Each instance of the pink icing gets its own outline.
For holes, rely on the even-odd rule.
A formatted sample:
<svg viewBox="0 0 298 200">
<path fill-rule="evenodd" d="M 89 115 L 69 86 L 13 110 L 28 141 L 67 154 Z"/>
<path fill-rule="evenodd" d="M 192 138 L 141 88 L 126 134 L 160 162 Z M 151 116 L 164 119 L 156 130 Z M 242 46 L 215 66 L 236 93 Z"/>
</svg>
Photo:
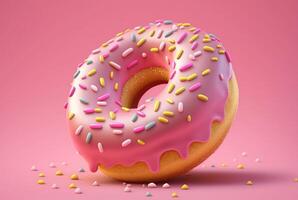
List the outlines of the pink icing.
<svg viewBox="0 0 298 200">
<path fill-rule="evenodd" d="M 205 142 L 209 140 L 211 122 L 215 120 L 222 120 L 224 116 L 224 108 L 228 93 L 228 82 L 231 77 L 232 71 L 229 54 L 218 52 L 224 48 L 217 46 L 220 42 L 212 37 L 210 42 L 204 44 L 203 39 L 206 33 L 197 29 L 190 31 L 190 27 L 175 26 L 169 22 L 158 21 L 145 27 L 145 31 L 139 34 L 138 32 L 142 27 L 126 32 L 108 41 L 108 46 L 96 49 L 79 68 L 79 74 L 74 78 L 68 99 L 67 116 L 70 112 L 75 114 L 74 118 L 69 119 L 70 135 L 78 151 L 88 162 L 91 171 L 96 171 L 99 164 L 109 167 L 119 164 L 126 166 L 130 166 L 139 161 L 145 162 L 153 172 L 159 171 L 159 158 L 165 151 L 176 150 L 183 158 L 187 157 L 189 145 L 194 142 Z M 163 90 L 151 101 L 147 101 L 142 105 L 142 109 L 133 108 L 125 111 L 121 109 L 121 94 L 122 88 L 126 81 L 140 70 L 154 66 L 160 66 L 169 70 L 170 83 L 176 84 L 174 91 L 168 94 L 167 87 Z M 190 81 L 179 81 L 181 76 L 187 76 L 197 72 L 197 77 Z M 166 49 L 173 44 L 168 42 L 169 39 L 177 41 L 175 51 L 171 52 Z M 208 102 L 198 100 L 197 94 L 203 94 L 208 96 Z M 122 53 L 129 48 L 134 48 L 130 55 L 122 58 Z M 159 48 L 161 43 L 165 41 L 158 53 L 149 52 L 151 48 Z M 159 110 L 154 112 L 155 99 L 161 102 Z M 182 93 L 175 96 L 175 91 L 183 86 L 186 90 Z M 139 47 L 135 46 L 141 38 L 147 39 L 145 43 Z M 169 123 L 165 124 L 158 121 L 161 116 L 167 118 Z M 214 49 L 214 52 L 203 51 L 203 46 L 208 46 Z M 163 115 L 164 111 L 174 112 L 174 116 L 170 117 Z M 192 42 L 188 41 L 194 34 L 198 34 L 199 38 Z M 211 69 L 208 75 L 202 76 L 201 72 L 207 68 Z M 99 84 L 99 77 L 104 77 L 105 81 L 104 87 Z M 112 110 L 116 115 L 116 119 L 110 119 L 109 114 Z M 96 74 L 88 77 L 88 72 L 96 68 Z M 177 52 L 182 49 L 184 54 L 177 60 Z M 104 122 L 96 122 L 95 117 L 101 117 L 105 118 Z M 185 121 L 187 114 L 192 116 L 192 122 Z M 174 100 L 173 104 L 166 103 L 168 98 Z M 116 92 L 114 86 L 115 82 L 120 86 Z M 99 55 L 105 58 L 104 62 L 100 62 Z M 153 37 L 149 35 L 152 30 L 156 31 Z M 138 140 L 144 141 L 145 145 L 138 144 Z M 218 57 L 217 62 L 211 60 L 212 57 Z M 113 79 L 109 78 L 112 70 L 114 74 Z M 95 112 L 95 108 L 100 108 L 102 112 Z M 80 99 L 84 99 L 88 104 L 81 103 Z M 94 91 L 94 85 L 99 89 Z M 133 34 L 136 39 L 131 39 Z M 136 116 L 136 120 L 131 119 Z M 122 68 L 118 66 L 127 66 Z"/>
</svg>

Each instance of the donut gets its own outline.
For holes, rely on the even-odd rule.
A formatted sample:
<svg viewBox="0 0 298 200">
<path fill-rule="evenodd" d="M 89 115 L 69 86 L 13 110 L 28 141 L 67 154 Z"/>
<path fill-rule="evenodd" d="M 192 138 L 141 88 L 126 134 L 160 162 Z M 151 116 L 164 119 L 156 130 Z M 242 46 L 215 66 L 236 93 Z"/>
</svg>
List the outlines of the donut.
<svg viewBox="0 0 298 200">
<path fill-rule="evenodd" d="M 170 20 L 157 20 L 147 25 L 124 30 L 91 52 L 87 59 L 79 65 L 75 73 L 65 106 L 70 135 L 77 151 L 88 163 L 92 172 L 100 171 L 108 176 L 119 180 L 139 182 L 144 181 L 156 181 L 165 180 L 187 172 L 208 158 L 223 141 L 231 125 L 238 106 L 238 88 L 230 57 L 220 41 L 215 35 L 207 33 L 189 23 L 175 23 Z M 142 96 L 153 87 L 163 83 L 163 87 L 152 97 L 141 102 Z"/>
</svg>

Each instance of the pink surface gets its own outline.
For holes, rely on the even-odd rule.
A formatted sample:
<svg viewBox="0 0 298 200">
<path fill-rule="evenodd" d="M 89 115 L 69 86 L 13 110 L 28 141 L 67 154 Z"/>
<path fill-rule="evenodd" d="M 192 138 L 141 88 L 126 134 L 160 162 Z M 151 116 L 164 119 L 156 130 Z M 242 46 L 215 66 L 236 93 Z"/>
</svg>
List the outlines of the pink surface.
<svg viewBox="0 0 298 200">
<path fill-rule="evenodd" d="M 171 199 L 170 193 L 175 190 L 181 199 L 197 199 L 198 197 L 206 199 L 250 199 L 255 198 L 292 199 L 298 196 L 298 186 L 292 179 L 298 176 L 297 147 L 297 123 L 298 101 L 297 84 L 298 62 L 296 58 L 298 41 L 297 36 L 298 5 L 296 1 L 245 1 L 236 3 L 236 1 L 172 1 L 122 2 L 118 1 L 86 2 L 65 1 L 61 4 L 50 1 L 0 1 L 0 51 L 1 63 L 0 84 L 2 94 L 0 102 L 1 128 L 0 152 L 1 164 L 0 199 L 51 199 L 55 198 L 74 199 L 145 199 L 145 192 L 149 190 L 153 193 L 152 199 Z M 140 25 L 159 18 L 192 23 L 220 37 L 231 54 L 240 89 L 240 102 L 238 115 L 226 140 L 216 153 L 205 162 L 205 168 L 199 167 L 190 173 L 169 182 L 173 187 L 167 190 L 159 188 L 149 189 L 133 184 L 131 193 L 124 193 L 122 184 L 111 180 L 99 174 L 85 172 L 78 183 L 84 194 L 76 195 L 65 187 L 71 182 L 67 177 L 81 166 L 87 169 L 86 163 L 74 152 L 67 130 L 63 105 L 75 66 L 87 56 L 90 51 L 120 30 L 140 24 Z M 29 170 L 34 164 L 46 174 L 46 185 L 36 185 L 37 173 Z M 55 169 L 47 167 L 51 161 L 55 162 L 68 176 L 59 177 L 54 176 Z M 178 187 L 185 183 L 189 184 L 191 190 L 181 191 Z M 234 168 L 239 162 L 244 163 L 246 167 L 243 171 Z M 90 183 L 97 178 L 101 186 L 91 188 Z M 50 185 L 55 182 L 62 188 L 52 191 Z M 245 182 L 250 179 L 256 183 L 252 186 L 246 186 Z M 262 163 L 254 163 L 256 157 L 262 158 Z M 244 150 L 249 154 L 245 158 L 240 155 Z M 63 160 L 68 162 L 69 166 L 60 166 Z M 221 163 L 227 163 L 227 168 L 220 167 Z"/>
</svg>

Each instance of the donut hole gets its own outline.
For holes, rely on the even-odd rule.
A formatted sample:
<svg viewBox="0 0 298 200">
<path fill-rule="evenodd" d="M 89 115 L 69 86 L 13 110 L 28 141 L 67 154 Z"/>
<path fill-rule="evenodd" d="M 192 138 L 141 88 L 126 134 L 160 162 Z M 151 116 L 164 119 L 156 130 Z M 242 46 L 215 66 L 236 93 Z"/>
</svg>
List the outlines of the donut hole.
<svg viewBox="0 0 298 200">
<path fill-rule="evenodd" d="M 157 91 L 161 91 L 165 87 L 169 80 L 169 70 L 163 67 L 150 67 L 143 69 L 135 74 L 129 79 L 126 82 L 123 87 L 121 97 L 121 105 L 127 108 L 137 108 L 139 103 L 143 101 L 140 101 L 140 100 L 151 94 L 156 96 Z"/>
</svg>

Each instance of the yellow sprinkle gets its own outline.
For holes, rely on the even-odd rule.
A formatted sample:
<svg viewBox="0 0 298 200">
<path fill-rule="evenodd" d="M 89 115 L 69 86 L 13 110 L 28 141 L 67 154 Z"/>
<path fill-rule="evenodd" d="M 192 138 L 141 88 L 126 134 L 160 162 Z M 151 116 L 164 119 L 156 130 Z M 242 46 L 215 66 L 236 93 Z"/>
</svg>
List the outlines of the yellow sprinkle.
<svg viewBox="0 0 298 200">
<path fill-rule="evenodd" d="M 155 53 L 159 52 L 159 49 L 155 47 L 154 47 L 150 49 L 151 52 L 155 52 Z"/>
<path fill-rule="evenodd" d="M 97 117 L 95 118 L 96 122 L 105 122 L 105 118 L 103 117 Z"/>
<path fill-rule="evenodd" d="M 179 60 L 183 54 L 183 52 L 184 52 L 181 48 L 177 54 L 176 59 L 178 59 Z"/>
<path fill-rule="evenodd" d="M 191 26 L 191 24 L 189 23 L 183 23 L 182 26 L 187 27 Z"/>
<path fill-rule="evenodd" d="M 137 42 L 137 47 L 141 47 L 146 41 L 147 40 L 143 38 L 141 39 Z"/>
<path fill-rule="evenodd" d="M 38 181 L 37 179 L 37 184 L 45 184 L 45 181 L 41 179 L 39 179 Z"/>
<path fill-rule="evenodd" d="M 249 186 L 253 185 L 253 181 L 249 180 L 246 182 L 246 185 L 251 185 Z"/>
<path fill-rule="evenodd" d="M 100 108 L 96 108 L 95 107 L 94 112 L 99 113 L 103 112 L 102 111 L 102 109 Z"/>
<path fill-rule="evenodd" d="M 141 28 L 136 32 L 139 34 L 141 34 L 145 32 L 147 30 L 143 27 Z"/>
<path fill-rule="evenodd" d="M 194 80 L 196 77 L 197 79 L 197 75 L 198 74 L 194 73 L 192 74 L 188 76 L 187 75 L 187 80 L 190 81 Z"/>
<path fill-rule="evenodd" d="M 112 71 L 111 70 L 109 76 L 111 80 L 112 80 L 114 76 L 114 72 Z"/>
<path fill-rule="evenodd" d="M 174 101 L 170 98 L 168 98 L 166 99 L 167 103 L 172 104 L 174 104 Z"/>
<path fill-rule="evenodd" d="M 182 26 L 184 24 L 182 23 L 177 23 L 176 26 Z"/>
<path fill-rule="evenodd" d="M 172 45 L 168 47 L 168 49 L 171 53 L 172 52 L 176 49 L 176 46 L 174 45 Z"/>
<path fill-rule="evenodd" d="M 99 58 L 100 63 L 103 63 L 104 61 L 105 60 L 103 55 L 100 55 Z"/>
<path fill-rule="evenodd" d="M 99 82 L 100 80 L 100 86 L 103 87 L 105 86 L 105 81 L 103 77 L 100 77 Z"/>
<path fill-rule="evenodd" d="M 208 101 L 208 97 L 206 95 L 202 94 L 198 94 L 197 98 L 202 101 L 207 102 Z"/>
<path fill-rule="evenodd" d="M 219 61 L 218 60 L 218 57 L 212 57 L 211 60 L 215 62 Z"/>
<path fill-rule="evenodd" d="M 193 27 L 188 30 L 192 32 L 196 30 L 196 27 Z"/>
<path fill-rule="evenodd" d="M 167 41 L 172 44 L 175 44 L 177 42 L 173 39 L 168 39 Z"/>
<path fill-rule="evenodd" d="M 129 112 L 131 110 L 129 108 L 125 107 L 121 107 L 122 110 L 126 112 Z"/>
<path fill-rule="evenodd" d="M 158 117 L 158 121 L 162 123 L 168 123 L 168 119 L 167 119 L 163 117 Z"/>
<path fill-rule="evenodd" d="M 74 189 L 78 187 L 73 183 L 70 183 L 72 184 L 69 184 L 68 188 L 69 186 L 69 189 Z"/>
<path fill-rule="evenodd" d="M 87 75 L 89 76 L 93 76 L 96 72 L 96 69 L 93 69 L 89 71 Z"/>
<path fill-rule="evenodd" d="M 218 48 L 222 48 L 222 45 L 219 44 L 215 46 Z"/>
<path fill-rule="evenodd" d="M 45 177 L 45 174 L 41 172 L 41 174 L 40 172 L 38 176 L 41 177 Z"/>
<path fill-rule="evenodd" d="M 77 174 L 72 174 L 70 177 L 71 180 L 79 180 L 79 178 Z"/>
<path fill-rule="evenodd" d="M 210 38 L 210 35 L 209 34 L 205 34 L 204 37 L 205 38 Z"/>
<path fill-rule="evenodd" d="M 179 195 L 175 192 L 172 192 L 171 196 L 174 198 L 177 198 L 178 196 Z"/>
<path fill-rule="evenodd" d="M 209 38 L 204 38 L 202 41 L 205 43 L 207 43 L 211 41 L 211 39 Z"/>
<path fill-rule="evenodd" d="M 202 71 L 201 75 L 204 76 L 208 75 L 211 71 L 208 67 L 207 69 L 206 69 L 203 71 Z"/>
<path fill-rule="evenodd" d="M 174 90 L 175 86 L 175 85 L 176 84 L 170 83 L 168 87 L 167 92 L 170 93 Z"/>
<path fill-rule="evenodd" d="M 190 44 L 191 43 L 198 39 L 199 37 L 199 35 L 198 34 L 194 34 L 189 40 Z"/>
<path fill-rule="evenodd" d="M 112 111 L 109 112 L 109 117 L 113 120 L 117 119 L 116 118 L 116 113 L 115 113 Z"/>
<path fill-rule="evenodd" d="M 118 91 L 119 84 L 116 82 L 114 85 L 114 90 L 117 91 Z"/>
<path fill-rule="evenodd" d="M 61 170 L 57 170 L 55 174 L 57 175 L 55 176 L 60 176 L 64 175 L 62 171 Z"/>
<path fill-rule="evenodd" d="M 120 32 L 115 35 L 118 37 L 123 35 L 123 32 Z"/>
<path fill-rule="evenodd" d="M 153 37 L 155 33 L 155 30 L 153 30 L 149 33 L 150 37 Z"/>
<path fill-rule="evenodd" d="M 219 54 L 225 54 L 225 51 L 221 49 L 221 50 L 218 51 Z"/>
<path fill-rule="evenodd" d="M 157 112 L 159 110 L 161 102 L 157 100 L 156 100 L 154 104 L 154 112 Z"/>
<path fill-rule="evenodd" d="M 185 87 L 181 87 L 175 91 L 175 95 L 179 95 L 185 91 Z"/>
<path fill-rule="evenodd" d="M 141 145 L 145 145 L 145 142 L 142 140 L 138 139 L 137 142 L 137 143 Z"/>
<path fill-rule="evenodd" d="M 237 167 L 237 169 L 244 169 L 245 168 L 243 164 L 238 164 Z"/>
<path fill-rule="evenodd" d="M 190 187 L 186 184 L 183 184 L 180 188 L 183 190 L 188 190 L 189 188 Z"/>
<path fill-rule="evenodd" d="M 128 27 L 124 32 L 126 33 L 130 31 L 130 29 Z"/>
<path fill-rule="evenodd" d="M 214 52 L 214 48 L 213 48 L 209 46 L 204 46 L 203 49 L 204 51 L 209 52 Z"/>
<path fill-rule="evenodd" d="M 187 122 L 191 122 L 192 120 L 192 119 L 191 115 L 187 115 L 187 119 L 186 117 Z"/>
<path fill-rule="evenodd" d="M 69 112 L 68 115 L 68 119 L 71 120 L 75 117 L 75 114 L 71 112 Z"/>
<path fill-rule="evenodd" d="M 169 117 L 173 117 L 174 115 L 174 113 L 170 111 L 165 111 L 164 110 L 163 115 Z"/>
<path fill-rule="evenodd" d="M 103 47 L 107 47 L 109 44 L 106 42 L 107 43 L 103 43 L 101 46 Z"/>
<path fill-rule="evenodd" d="M 187 77 L 183 76 L 180 76 L 179 79 L 181 82 L 187 81 L 188 80 Z"/>
</svg>

